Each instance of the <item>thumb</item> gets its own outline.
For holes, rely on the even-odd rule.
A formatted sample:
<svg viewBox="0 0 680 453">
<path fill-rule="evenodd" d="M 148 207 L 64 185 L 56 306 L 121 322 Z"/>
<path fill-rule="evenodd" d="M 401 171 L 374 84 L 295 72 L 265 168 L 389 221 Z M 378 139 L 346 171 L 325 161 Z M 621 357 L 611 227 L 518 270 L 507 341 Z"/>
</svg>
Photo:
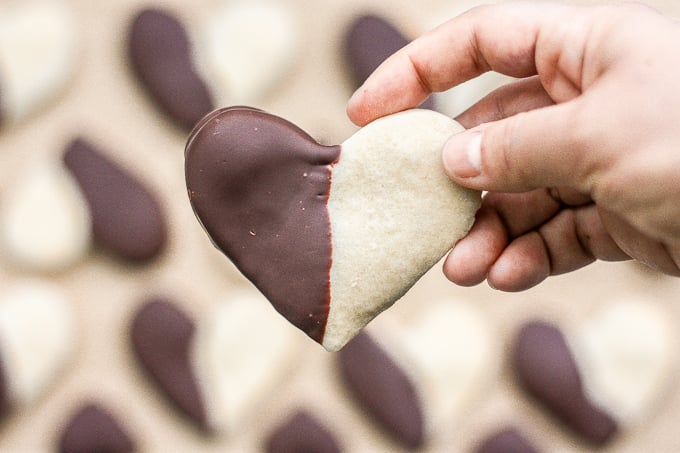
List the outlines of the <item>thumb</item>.
<svg viewBox="0 0 680 453">
<path fill-rule="evenodd" d="M 596 136 L 587 132 L 589 126 L 578 111 L 576 102 L 571 101 L 513 115 L 504 119 L 484 124 L 452 136 L 444 146 L 442 159 L 445 169 L 450 178 L 460 184 L 473 189 L 503 192 L 523 192 L 539 188 L 561 186 L 570 187 L 589 194 L 594 171 L 598 168 L 598 147 L 587 138 Z"/>
</svg>

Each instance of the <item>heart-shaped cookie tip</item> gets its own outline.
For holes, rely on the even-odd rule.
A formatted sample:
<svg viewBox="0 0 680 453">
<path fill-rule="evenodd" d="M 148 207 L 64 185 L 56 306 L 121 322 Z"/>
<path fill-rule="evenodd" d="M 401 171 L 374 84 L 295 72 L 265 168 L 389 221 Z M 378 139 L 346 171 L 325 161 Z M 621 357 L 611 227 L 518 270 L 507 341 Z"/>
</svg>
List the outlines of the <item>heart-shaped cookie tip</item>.
<svg viewBox="0 0 680 453">
<path fill-rule="evenodd" d="M 56 97 L 66 86 L 73 74 L 78 59 L 79 35 L 72 11 L 62 2 L 0 2 L 0 125 L 19 122 Z"/>
<path fill-rule="evenodd" d="M 246 107 L 232 107 L 213 112 L 198 124 L 189 138 L 185 155 L 186 182 L 190 201 L 197 216 L 215 245 L 224 252 L 287 319 L 329 350 L 338 350 L 378 314 L 397 300 L 469 230 L 480 202 L 479 193 L 456 186 L 445 176 L 440 159 L 441 147 L 450 136 L 463 129 L 454 121 L 433 111 L 414 110 L 385 117 L 363 128 L 340 146 L 323 146 L 290 122 L 257 109 Z"/>
</svg>

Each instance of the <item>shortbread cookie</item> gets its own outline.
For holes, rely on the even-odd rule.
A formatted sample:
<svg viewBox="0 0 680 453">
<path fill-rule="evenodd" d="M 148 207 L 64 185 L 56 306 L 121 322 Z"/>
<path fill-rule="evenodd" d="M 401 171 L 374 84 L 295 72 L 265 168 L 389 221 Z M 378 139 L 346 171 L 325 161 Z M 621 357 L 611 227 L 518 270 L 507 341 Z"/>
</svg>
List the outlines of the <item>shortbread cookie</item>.
<svg viewBox="0 0 680 453">
<path fill-rule="evenodd" d="M 132 69 L 155 103 L 183 128 L 190 129 L 216 105 L 257 102 L 274 88 L 290 70 L 297 59 L 299 43 L 298 28 L 286 6 L 278 2 L 234 1 L 216 5 L 196 30 L 190 29 L 170 11 L 154 8 L 142 10 L 133 18 L 128 40 L 128 51 Z"/>
<path fill-rule="evenodd" d="M 340 445 L 328 429 L 321 424 L 312 414 L 304 410 L 299 410 L 292 415 L 274 430 L 268 437 L 265 443 L 264 452 L 269 453 L 296 453 L 303 452 L 326 453 L 339 453 L 342 451 Z"/>
<path fill-rule="evenodd" d="M 299 25 L 291 12 L 288 4 L 274 0 L 229 0 L 217 4 L 216 8 L 210 12 L 198 34 L 196 50 L 199 71 L 205 76 L 218 105 L 247 104 L 256 103 L 271 93 L 281 83 L 294 67 L 299 57 L 300 39 Z"/>
<path fill-rule="evenodd" d="M 409 448 L 419 447 L 443 430 L 451 431 L 469 411 L 471 407 L 493 386 L 497 374 L 491 330 L 480 313 L 469 305 L 444 300 L 408 324 L 392 329 L 371 329 L 358 335 L 341 350 L 338 357 L 342 379 L 361 407 L 386 431 Z"/>
<path fill-rule="evenodd" d="M 0 126 L 20 121 L 48 102 L 54 99 L 65 86 L 74 72 L 78 54 L 78 28 L 75 23 L 70 10 L 61 2 L 33 0 L 17 2 L 3 2 L 0 6 Z"/>
<path fill-rule="evenodd" d="M 24 407 L 34 402 L 42 395 L 65 368 L 75 351 L 76 327 L 72 311 L 64 294 L 59 287 L 48 282 L 40 280 L 27 279 L 16 282 L 0 292 L 0 419 L 7 415 L 12 409 Z"/>
<path fill-rule="evenodd" d="M 235 107 L 218 110 L 204 118 L 193 131 L 186 148 L 186 178 L 189 197 L 195 213 L 215 245 L 224 252 L 287 319 L 329 350 L 338 350 L 379 313 L 393 304 L 470 229 L 480 202 L 480 193 L 456 185 L 445 175 L 441 160 L 441 148 L 448 138 L 463 129 L 456 122 L 435 112 L 424 110 L 410 110 L 380 119 L 360 130 L 341 145 L 322 146 L 300 129 L 283 119 L 253 108 Z"/>
<path fill-rule="evenodd" d="M 541 320 L 529 323 L 520 330 L 513 357 L 513 361 L 520 383 L 552 413 L 585 440 L 595 445 L 605 445 L 613 439 L 616 433 L 635 423 L 639 423 L 660 401 L 668 387 L 674 364 L 673 349 L 675 341 L 666 317 L 652 302 L 630 300 L 606 305 L 584 322 L 564 333 L 554 325 Z"/>
<path fill-rule="evenodd" d="M 101 248 L 124 260 L 134 263 L 144 263 L 155 258 L 164 251 L 168 234 L 164 211 L 152 191 L 122 167 L 108 158 L 91 143 L 78 137 L 69 144 L 63 155 L 63 162 L 76 181 L 88 205 L 91 217 L 93 238 Z"/>
<path fill-rule="evenodd" d="M 118 453 L 131 453 L 136 450 L 134 442 L 121 423 L 107 410 L 97 403 L 87 403 L 78 409 L 63 429 L 58 442 L 58 452 L 65 453 L 105 452 Z"/>
<path fill-rule="evenodd" d="M 91 242 L 91 220 L 88 205 L 75 180 L 59 160 L 45 159 L 44 161 L 34 162 L 17 177 L 3 194 L 0 206 L 0 239 L 3 251 L 8 260 L 22 270 L 34 270 L 46 272 L 60 271 L 82 260 L 89 250 Z"/>
<path fill-rule="evenodd" d="M 271 392 L 289 363 L 294 346 L 293 334 L 284 321 L 271 312 L 266 301 L 254 291 L 246 293 L 234 293 L 204 319 L 196 321 L 184 313 L 176 304 L 164 299 L 153 299 L 144 304 L 134 317 L 131 331 L 133 348 L 142 366 L 182 413 L 203 430 L 211 432 L 233 431 L 247 420 L 265 396 Z"/>
</svg>

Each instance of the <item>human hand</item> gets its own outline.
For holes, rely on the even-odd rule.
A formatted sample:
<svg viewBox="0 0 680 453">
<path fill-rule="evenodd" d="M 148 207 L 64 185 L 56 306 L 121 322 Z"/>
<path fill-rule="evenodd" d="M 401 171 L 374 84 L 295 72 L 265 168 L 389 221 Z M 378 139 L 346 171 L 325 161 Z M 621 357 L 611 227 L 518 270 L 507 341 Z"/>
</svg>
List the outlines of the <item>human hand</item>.
<svg viewBox="0 0 680 453">
<path fill-rule="evenodd" d="M 348 116 L 361 126 L 381 116 L 417 106 L 432 92 L 443 91 L 491 69 L 521 79 L 488 95 L 456 119 L 469 130 L 452 137 L 443 149 L 443 164 L 452 180 L 467 187 L 488 191 L 471 232 L 454 247 L 443 265 L 447 278 L 461 285 L 475 285 L 486 279 L 492 287 L 510 292 L 530 288 L 551 275 L 573 271 L 598 259 L 614 261 L 634 258 L 664 273 L 680 276 L 680 24 L 642 5 L 620 4 L 587 7 L 540 3 L 512 3 L 503 5 L 479 7 L 453 19 L 408 45 L 384 62 L 348 102 Z"/>
</svg>

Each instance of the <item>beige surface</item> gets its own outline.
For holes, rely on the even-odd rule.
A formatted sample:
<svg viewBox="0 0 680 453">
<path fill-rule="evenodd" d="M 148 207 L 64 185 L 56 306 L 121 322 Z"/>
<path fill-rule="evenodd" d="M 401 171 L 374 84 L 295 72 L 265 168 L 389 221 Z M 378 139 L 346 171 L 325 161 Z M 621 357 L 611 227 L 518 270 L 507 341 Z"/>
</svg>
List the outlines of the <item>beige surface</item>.
<svg viewBox="0 0 680 453">
<path fill-rule="evenodd" d="M 263 436 L 291 407 L 307 406 L 332 428 L 349 452 L 400 451 L 398 446 L 386 440 L 344 394 L 333 368 L 333 357 L 313 342 L 305 342 L 297 363 L 274 397 L 265 403 L 258 417 L 243 431 L 210 439 L 197 432 L 175 413 L 143 375 L 130 354 L 127 330 L 132 312 L 146 293 L 170 294 L 196 317 L 223 298 L 229 290 L 244 284 L 232 267 L 213 250 L 193 217 L 186 198 L 183 177 L 184 134 L 170 126 L 148 101 L 126 68 L 123 49 L 127 22 L 132 11 L 144 2 L 133 0 L 71 0 L 82 28 L 81 64 L 72 83 L 59 100 L 16 128 L 0 132 L 0 190 L 4 190 L 31 162 L 27 157 L 62 153 L 63 146 L 77 133 L 97 141 L 155 189 L 166 205 L 172 233 L 169 251 L 153 266 L 128 269 L 95 252 L 85 262 L 61 274 L 47 277 L 65 286 L 78 310 L 80 325 L 78 352 L 71 367 L 38 403 L 15 414 L 0 429 L 0 452 L 50 452 L 59 430 L 73 409 L 86 399 L 95 399 L 113 410 L 145 451 L 159 451 L 256 452 Z M 339 47 L 344 27 L 357 11 L 379 11 L 414 36 L 432 22 L 435 11 L 452 8 L 449 0 L 285 0 L 296 12 L 306 38 L 296 71 L 271 98 L 257 105 L 293 121 L 324 142 L 340 143 L 355 130 L 344 115 L 345 103 L 351 91 L 342 68 Z M 483 309 L 498 334 L 499 345 L 507 345 L 516 327 L 525 319 L 541 314 L 566 325 L 577 322 L 598 304 L 633 293 L 660 305 L 680 325 L 680 280 L 655 275 L 631 264 L 598 264 L 567 276 L 554 278 L 534 290 L 519 294 L 500 294 L 483 285 L 470 289 L 457 288 L 445 281 L 438 266 L 385 316 L 406 318 L 437 296 L 469 301 Z M 480 435 L 495 426 L 511 422 L 522 428 L 546 452 L 587 451 L 518 391 L 507 367 L 506 356 L 499 353 L 500 379 L 467 418 L 451 424 L 450 429 L 431 442 L 427 452 L 468 451 Z M 680 381 L 677 371 L 670 382 L 669 393 L 646 423 L 624 434 L 607 451 L 616 453 L 647 451 L 666 453 L 680 451 L 677 428 L 680 417 Z M 210 10 L 211 0 L 154 2 L 174 5 L 184 18 L 195 24 Z M 0 261 L 0 286 L 22 275 Z M 680 15 L 680 3 L 667 0 L 661 6 Z"/>
</svg>

